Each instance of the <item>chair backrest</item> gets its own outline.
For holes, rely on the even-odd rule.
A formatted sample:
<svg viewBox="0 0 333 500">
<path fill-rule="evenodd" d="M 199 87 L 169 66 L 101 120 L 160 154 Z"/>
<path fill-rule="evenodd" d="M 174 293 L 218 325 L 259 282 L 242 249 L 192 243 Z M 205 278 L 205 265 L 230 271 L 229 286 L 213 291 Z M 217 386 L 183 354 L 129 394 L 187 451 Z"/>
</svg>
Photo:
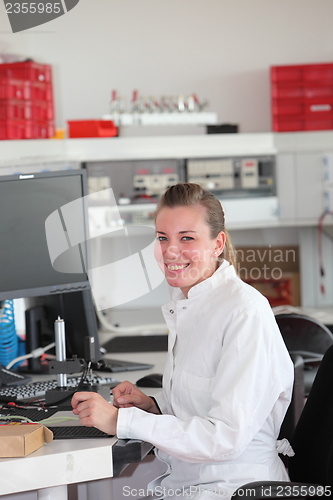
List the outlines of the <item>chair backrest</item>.
<svg viewBox="0 0 333 500">
<path fill-rule="evenodd" d="M 296 426 L 291 442 L 291 444 L 295 452 L 295 456 L 289 458 L 288 465 L 289 474 L 292 481 L 320 484 L 327 486 L 333 486 L 333 373 L 333 344 L 325 354 L 319 368 L 306 403 Z"/>
<path fill-rule="evenodd" d="M 326 351 L 333 343 L 333 333 L 323 324 L 311 317 L 304 315 L 292 313 L 293 314 L 279 314 L 275 316 L 278 325 L 288 350 L 291 354 L 298 354 L 302 356 L 304 360 L 304 381 L 305 395 L 308 396 L 319 365 L 323 356 Z"/>
<path fill-rule="evenodd" d="M 302 354 L 302 352 L 316 353 L 322 356 L 333 343 L 333 334 L 325 325 L 311 317 L 304 315 L 291 313 L 293 314 L 279 314 L 275 316 L 276 320 L 289 352 L 294 352 Z"/>
</svg>

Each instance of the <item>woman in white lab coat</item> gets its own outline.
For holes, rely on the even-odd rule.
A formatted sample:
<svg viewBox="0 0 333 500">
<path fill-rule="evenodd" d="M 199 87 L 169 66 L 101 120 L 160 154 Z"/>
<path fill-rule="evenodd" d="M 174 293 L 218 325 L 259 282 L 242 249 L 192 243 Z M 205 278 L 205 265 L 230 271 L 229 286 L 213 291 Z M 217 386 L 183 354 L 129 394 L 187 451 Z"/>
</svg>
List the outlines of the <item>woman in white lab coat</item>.
<svg viewBox="0 0 333 500">
<path fill-rule="evenodd" d="M 157 456 L 167 464 L 167 473 L 154 482 L 156 498 L 228 499 L 236 488 L 255 480 L 289 480 L 277 449 L 277 436 L 291 397 L 293 381 L 293 366 L 267 300 L 256 290 L 239 279 L 232 264 L 233 258 L 232 246 L 224 226 L 224 214 L 220 202 L 211 194 L 195 184 L 183 183 L 169 188 L 161 200 L 156 213 L 156 228 L 157 242 L 155 255 L 173 291 L 171 302 L 162 308 L 169 330 L 169 346 L 161 393 L 154 399 L 147 396 L 129 382 L 122 383 L 113 390 L 114 406 L 110 405 L 96 393 L 76 393 L 72 399 L 73 410 L 85 425 L 94 426 L 119 437 L 140 439 L 155 444 Z"/>
</svg>

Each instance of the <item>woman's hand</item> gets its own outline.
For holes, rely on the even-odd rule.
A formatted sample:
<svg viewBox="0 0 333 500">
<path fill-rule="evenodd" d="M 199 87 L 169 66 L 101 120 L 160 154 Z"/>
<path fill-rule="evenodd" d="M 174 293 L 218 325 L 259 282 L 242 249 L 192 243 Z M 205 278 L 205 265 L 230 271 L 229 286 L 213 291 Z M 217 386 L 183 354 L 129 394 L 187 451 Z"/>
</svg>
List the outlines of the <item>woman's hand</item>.
<svg viewBox="0 0 333 500">
<path fill-rule="evenodd" d="M 78 415 L 82 424 L 89 427 L 95 427 L 108 434 L 112 435 L 116 434 L 118 410 L 104 399 L 101 395 L 95 392 L 76 392 L 73 396 L 71 402 L 74 414 Z"/>
<path fill-rule="evenodd" d="M 146 395 L 130 382 L 126 381 L 116 386 L 112 391 L 114 399 L 113 403 L 115 407 L 120 408 L 136 407 L 151 413 L 160 414 L 159 410 L 153 399 Z"/>
</svg>

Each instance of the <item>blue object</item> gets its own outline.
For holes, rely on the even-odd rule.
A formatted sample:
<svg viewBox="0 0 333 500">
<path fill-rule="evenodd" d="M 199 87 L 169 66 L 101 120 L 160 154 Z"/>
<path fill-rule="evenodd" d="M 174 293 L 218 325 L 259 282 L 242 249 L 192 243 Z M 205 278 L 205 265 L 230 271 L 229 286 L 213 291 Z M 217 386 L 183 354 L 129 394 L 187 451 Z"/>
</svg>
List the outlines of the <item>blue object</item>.
<svg viewBox="0 0 333 500">
<path fill-rule="evenodd" d="M 16 333 L 14 310 L 14 300 L 6 300 L 2 302 L 0 312 L 0 362 L 3 366 L 7 366 L 9 362 L 18 357 L 19 341 L 18 337 Z"/>
</svg>

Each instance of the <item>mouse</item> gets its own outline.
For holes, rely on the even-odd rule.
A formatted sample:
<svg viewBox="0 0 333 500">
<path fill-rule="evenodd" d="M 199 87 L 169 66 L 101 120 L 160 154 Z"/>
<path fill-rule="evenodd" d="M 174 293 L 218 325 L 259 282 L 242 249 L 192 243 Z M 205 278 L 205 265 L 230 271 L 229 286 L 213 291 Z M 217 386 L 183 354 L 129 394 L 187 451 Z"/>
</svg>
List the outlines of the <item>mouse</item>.
<svg viewBox="0 0 333 500">
<path fill-rule="evenodd" d="M 145 376 L 141 378 L 136 382 L 136 386 L 140 387 L 144 387 L 161 388 L 162 386 L 162 374 L 157 373 L 154 373 L 146 375 Z"/>
</svg>

